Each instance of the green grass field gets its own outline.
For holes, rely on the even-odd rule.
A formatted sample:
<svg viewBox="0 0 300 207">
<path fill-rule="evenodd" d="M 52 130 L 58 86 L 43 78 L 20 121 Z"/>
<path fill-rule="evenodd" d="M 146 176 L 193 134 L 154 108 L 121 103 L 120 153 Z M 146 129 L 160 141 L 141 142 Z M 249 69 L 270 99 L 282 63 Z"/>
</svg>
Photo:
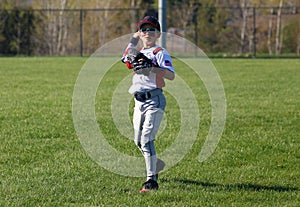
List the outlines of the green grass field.
<svg viewBox="0 0 300 207">
<path fill-rule="evenodd" d="M 207 134 L 210 121 L 209 98 L 204 86 L 199 83 L 194 75 L 190 75 L 179 62 L 175 62 L 177 73 L 188 82 L 197 98 L 201 115 L 200 129 L 197 140 L 185 158 L 173 168 L 160 174 L 159 191 L 142 194 L 138 192 L 145 179 L 116 175 L 104 169 L 93 161 L 86 153 L 80 143 L 74 128 L 72 116 L 72 98 L 74 86 L 79 72 L 86 60 L 85 58 L 63 58 L 0 58 L 0 65 L 0 206 L 212 206 L 300 206 L 300 123 L 300 59 L 212 59 L 223 82 L 227 103 L 227 116 L 225 130 L 214 154 L 201 164 L 197 158 Z M 118 134 L 112 122 L 110 110 L 110 98 L 116 84 L 129 72 L 121 64 L 117 64 L 105 77 L 97 94 L 96 105 L 97 120 L 108 140 L 115 148 L 128 154 L 139 156 L 139 152 L 132 142 Z M 180 123 L 178 109 L 175 100 L 167 94 L 168 102 L 166 113 L 169 121 L 164 132 L 159 137 L 156 143 L 157 151 L 161 152 L 172 143 Z"/>
</svg>

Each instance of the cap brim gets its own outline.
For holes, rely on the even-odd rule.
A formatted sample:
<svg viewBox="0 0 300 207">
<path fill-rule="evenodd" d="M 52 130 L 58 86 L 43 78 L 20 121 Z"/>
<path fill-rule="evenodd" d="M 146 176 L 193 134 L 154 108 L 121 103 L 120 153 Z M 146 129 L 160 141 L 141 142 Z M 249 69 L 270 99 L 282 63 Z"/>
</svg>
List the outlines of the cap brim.
<svg viewBox="0 0 300 207">
<path fill-rule="evenodd" d="M 142 26 L 146 24 L 149 24 L 155 28 L 160 31 L 158 27 L 157 29 L 157 26 L 153 23 L 149 21 L 145 21 L 141 22 L 138 26 L 138 29 L 141 29 Z"/>
</svg>

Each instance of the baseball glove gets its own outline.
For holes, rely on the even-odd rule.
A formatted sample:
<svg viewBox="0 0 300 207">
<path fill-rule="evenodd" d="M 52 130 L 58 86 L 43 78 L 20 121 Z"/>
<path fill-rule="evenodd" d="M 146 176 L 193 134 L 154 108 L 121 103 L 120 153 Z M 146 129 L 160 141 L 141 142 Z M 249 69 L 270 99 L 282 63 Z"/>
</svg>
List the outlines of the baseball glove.
<svg viewBox="0 0 300 207">
<path fill-rule="evenodd" d="M 146 75 L 148 76 L 151 70 L 153 65 L 151 60 L 144 55 L 143 53 L 136 51 L 133 50 L 128 53 L 127 59 L 128 61 L 132 66 L 134 70 L 137 74 L 141 74 Z"/>
</svg>

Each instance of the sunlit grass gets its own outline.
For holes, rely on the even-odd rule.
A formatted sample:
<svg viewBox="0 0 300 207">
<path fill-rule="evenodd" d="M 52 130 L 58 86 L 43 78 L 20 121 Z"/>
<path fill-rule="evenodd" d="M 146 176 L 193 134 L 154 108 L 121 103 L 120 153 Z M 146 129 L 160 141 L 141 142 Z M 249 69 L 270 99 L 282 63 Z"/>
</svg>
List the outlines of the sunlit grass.
<svg viewBox="0 0 300 207">
<path fill-rule="evenodd" d="M 111 173 L 92 161 L 81 146 L 74 129 L 72 117 L 72 95 L 77 76 L 86 59 L 82 58 L 0 58 L 0 65 L 0 184 L 0 206 L 299 206 L 300 148 L 299 134 L 300 130 L 300 87 L 299 83 L 300 71 L 300 60 L 296 59 L 225 59 L 212 59 L 224 84 L 227 103 L 227 115 L 225 131 L 215 152 L 209 159 L 202 163 L 198 162 L 197 158 L 208 131 L 210 120 L 209 97 L 204 87 L 197 78 L 185 69 L 185 65 L 175 61 L 176 71 L 190 85 L 197 99 L 201 116 L 200 130 L 197 139 L 191 150 L 180 163 L 160 175 L 160 190 L 144 195 L 137 193 L 145 178 L 125 177 Z M 107 90 L 98 92 L 96 99 L 97 120 L 108 140 L 115 148 L 128 154 L 138 156 L 139 152 L 131 141 L 120 135 L 113 124 L 110 109 L 110 99 L 115 87 L 122 78 L 130 73 L 122 64 L 117 64 L 115 68 L 108 73 L 100 86 Z M 158 152 L 162 152 L 173 141 L 178 129 L 180 118 L 178 105 L 173 97 L 166 93 L 168 100 L 166 115 L 168 122 L 164 132 L 160 135 L 156 143 Z"/>
</svg>

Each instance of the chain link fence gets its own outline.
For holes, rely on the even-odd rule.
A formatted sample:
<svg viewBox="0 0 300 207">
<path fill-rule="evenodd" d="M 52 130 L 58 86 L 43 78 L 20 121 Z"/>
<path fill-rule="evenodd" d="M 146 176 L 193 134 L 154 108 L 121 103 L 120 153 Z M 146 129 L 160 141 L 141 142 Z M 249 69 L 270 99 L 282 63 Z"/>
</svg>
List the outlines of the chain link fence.
<svg viewBox="0 0 300 207">
<path fill-rule="evenodd" d="M 222 7 L 204 7 L 187 9 L 183 7 L 174 7 L 167 15 L 168 33 L 176 34 L 193 42 L 207 54 L 212 57 L 300 57 L 300 7 L 265 7 L 261 8 L 251 7 L 244 8 Z M 145 11 L 136 7 L 130 9 L 88 9 L 66 10 L 55 9 L 47 10 L 0 10 L 0 55 L 5 56 L 14 55 L 37 56 L 89 56 L 98 48 L 113 39 L 135 31 L 135 23 L 145 15 Z M 185 48 L 176 48 L 177 43 L 168 38 L 167 46 L 181 50 Z"/>
</svg>

